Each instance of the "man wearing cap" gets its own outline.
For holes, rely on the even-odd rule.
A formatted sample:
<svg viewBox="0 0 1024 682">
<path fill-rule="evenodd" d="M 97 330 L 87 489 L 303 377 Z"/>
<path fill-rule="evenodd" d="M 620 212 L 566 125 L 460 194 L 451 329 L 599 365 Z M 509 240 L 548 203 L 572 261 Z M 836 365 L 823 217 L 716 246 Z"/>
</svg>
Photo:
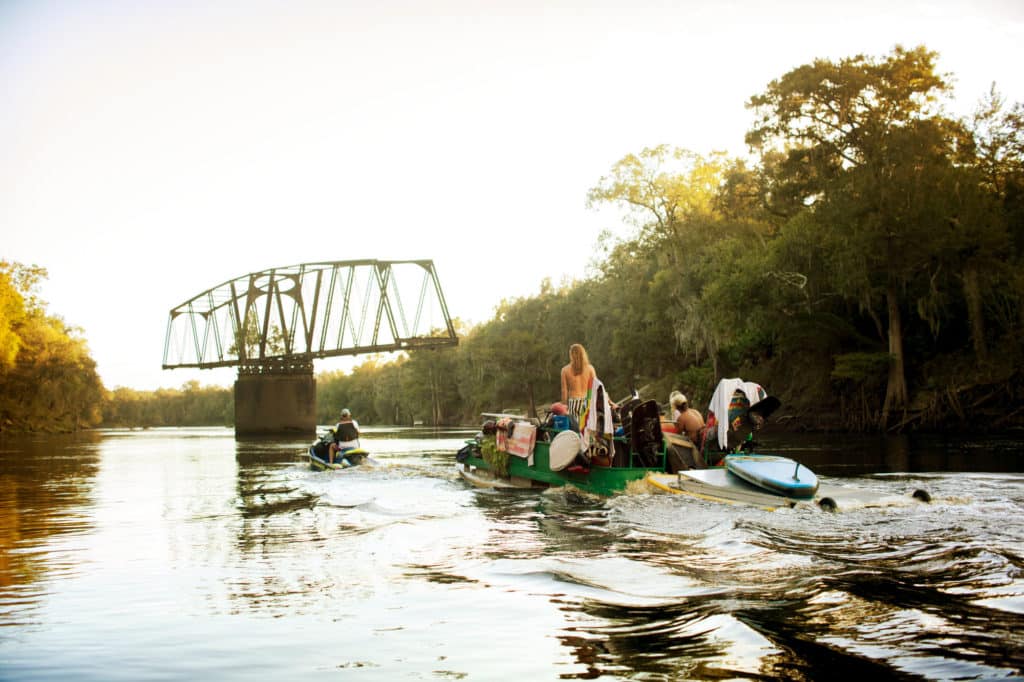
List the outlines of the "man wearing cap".
<svg viewBox="0 0 1024 682">
<path fill-rule="evenodd" d="M 330 444 L 329 463 L 333 464 L 336 452 L 342 453 L 359 447 L 359 425 L 352 417 L 349 409 L 345 408 L 341 410 L 339 421 L 336 425 L 333 431 L 334 441 Z"/>
<path fill-rule="evenodd" d="M 689 407 L 686 396 L 678 391 L 673 391 L 670 396 L 670 404 L 672 408 L 672 419 L 680 433 L 684 433 L 693 443 L 697 444 L 700 432 L 705 427 L 704 419 L 696 409 Z"/>
</svg>

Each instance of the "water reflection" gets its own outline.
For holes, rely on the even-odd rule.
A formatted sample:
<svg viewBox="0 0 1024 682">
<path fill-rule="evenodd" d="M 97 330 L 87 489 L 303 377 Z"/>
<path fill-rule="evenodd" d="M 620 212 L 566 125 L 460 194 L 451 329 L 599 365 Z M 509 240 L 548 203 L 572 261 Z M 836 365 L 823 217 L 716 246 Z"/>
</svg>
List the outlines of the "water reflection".
<svg viewBox="0 0 1024 682">
<path fill-rule="evenodd" d="M 858 471 L 852 483 L 886 493 L 924 486 L 936 496 L 933 504 L 826 514 L 814 509 L 754 510 L 668 495 L 630 494 L 601 499 L 571 490 L 509 491 L 471 489 L 454 474 L 451 461 L 464 433 L 370 433 L 366 444 L 381 464 L 335 472 L 312 472 L 301 456 L 306 443 L 288 439 L 239 441 L 225 428 L 103 433 L 67 448 L 62 439 L 4 447 L 0 489 L 0 572 L 3 621 L 18 646 L 0 639 L 0 677 L 12 679 L 224 679 L 248 677 L 255 670 L 286 679 L 321 679 L 325 672 L 343 670 L 347 678 L 387 680 L 418 677 L 568 679 L 819 679 L 831 673 L 934 679 L 1003 677 L 1024 671 L 1024 475 L 999 472 L 1013 456 L 1012 446 L 922 448 L 920 442 L 876 439 L 858 449 L 850 439 L 794 440 L 783 447 L 842 471 Z M 920 471 L 926 465 L 960 463 L 964 457 L 985 473 Z"/>
<path fill-rule="evenodd" d="M 838 476 L 852 476 L 865 474 L 935 472 L 1019 472 L 1024 470 L 1024 439 L 1011 436 L 981 436 L 976 434 L 959 437 L 928 434 L 867 435 L 863 434 L 809 434 L 772 432 L 770 428 L 758 438 L 765 451 L 781 454 L 803 462 L 820 474 Z"/>
<path fill-rule="evenodd" d="M 302 509 L 311 510 L 320 499 L 317 495 L 299 490 L 298 486 L 282 477 L 281 471 L 284 466 L 295 463 L 303 445 L 291 440 L 280 441 L 272 439 L 237 439 L 236 443 L 235 458 L 238 465 L 237 480 L 237 493 L 240 501 L 239 508 L 244 519 L 284 514 Z M 251 544 L 251 538 L 242 538 L 241 544 Z"/>
<path fill-rule="evenodd" d="M 16 625 L 33 620 L 32 612 L 43 595 L 43 589 L 35 583 L 55 581 L 82 569 L 80 562 L 75 556 L 73 543 L 65 542 L 59 555 L 44 550 L 45 545 L 57 543 L 59 539 L 89 532 L 95 524 L 89 508 L 99 468 L 98 436 L 92 432 L 58 438 L 38 437 L 16 438 L 5 437 L 0 443 L 0 591 L 0 625 Z"/>
<path fill-rule="evenodd" d="M 570 634 L 561 635 L 560 639 L 584 668 L 582 672 L 562 677 L 577 679 L 593 679 L 602 675 L 628 671 L 633 673 L 662 676 L 669 679 L 692 672 L 695 661 L 724 661 L 728 655 L 729 643 L 713 634 L 725 625 L 699 598 L 652 606 L 634 606 L 604 603 L 596 600 L 585 600 L 577 609 L 593 620 L 592 624 L 573 627 Z"/>
<path fill-rule="evenodd" d="M 237 467 L 235 483 L 237 517 L 231 521 L 235 536 L 232 547 L 236 555 L 229 558 L 230 575 L 225 580 L 226 597 L 232 613 L 248 612 L 281 615 L 314 607 L 319 592 L 329 587 L 329 572 L 309 571 L 307 551 L 312 547 L 322 546 L 325 541 L 323 530 L 315 521 L 315 510 L 321 495 L 302 486 L 296 471 L 303 443 L 291 439 L 253 438 L 234 440 L 234 457 Z"/>
</svg>

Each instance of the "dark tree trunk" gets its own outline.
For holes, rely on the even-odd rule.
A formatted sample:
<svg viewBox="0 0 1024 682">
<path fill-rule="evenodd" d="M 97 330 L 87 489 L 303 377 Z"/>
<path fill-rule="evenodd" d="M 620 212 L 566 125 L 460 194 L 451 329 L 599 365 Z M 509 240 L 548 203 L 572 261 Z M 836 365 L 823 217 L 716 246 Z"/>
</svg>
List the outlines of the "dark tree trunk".
<svg viewBox="0 0 1024 682">
<path fill-rule="evenodd" d="M 888 348 L 890 356 L 889 374 L 887 384 L 886 395 L 881 417 L 882 427 L 887 427 L 890 413 L 894 411 L 905 411 L 908 401 L 908 394 L 905 375 L 905 360 L 903 348 L 902 326 L 896 282 L 890 278 L 886 293 L 888 310 Z"/>
<path fill-rule="evenodd" d="M 987 345 L 985 335 L 985 328 L 982 295 L 978 279 L 977 269 L 972 265 L 967 268 L 962 276 L 963 286 L 969 321 L 971 337 L 974 351 L 977 360 L 984 363 L 987 359 Z"/>
</svg>

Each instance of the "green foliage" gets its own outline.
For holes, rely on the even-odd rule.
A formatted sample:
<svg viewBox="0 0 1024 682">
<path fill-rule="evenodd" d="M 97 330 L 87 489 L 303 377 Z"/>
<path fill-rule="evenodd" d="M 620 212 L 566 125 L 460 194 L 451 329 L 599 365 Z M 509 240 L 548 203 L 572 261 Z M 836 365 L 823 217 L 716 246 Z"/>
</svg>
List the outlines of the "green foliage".
<svg viewBox="0 0 1024 682">
<path fill-rule="evenodd" d="M 69 327 L 60 319 L 46 314 L 45 305 L 39 298 L 36 289 L 47 273 L 42 269 L 0 260 L 0 431 L 17 432 L 67 432 L 90 427 L 99 422 L 103 389 L 87 346 L 77 330 Z"/>
<path fill-rule="evenodd" d="M 434 426 L 447 424 L 457 419 L 459 395 L 457 382 L 453 380 L 456 375 L 456 352 L 453 347 L 414 351 L 403 365 L 404 370 L 401 379 L 397 384 L 401 391 L 401 398 L 407 405 L 413 419 Z M 401 404 L 395 404 L 396 415 L 401 415 Z"/>
<path fill-rule="evenodd" d="M 252 360 L 264 357 L 279 356 L 287 353 L 286 342 L 283 332 L 277 324 L 270 324 L 266 334 L 266 339 L 261 353 L 261 343 L 264 337 L 258 309 L 255 305 L 250 305 L 244 317 L 242 339 L 243 343 L 239 347 L 238 338 L 229 346 L 227 355 Z"/>
<path fill-rule="evenodd" d="M 842 398 L 842 425 L 857 430 L 868 428 L 877 419 L 878 403 L 879 397 L 883 391 L 893 358 L 889 353 L 854 352 L 835 356 L 831 376 L 838 388 L 838 393 Z"/>
<path fill-rule="evenodd" d="M 141 391 L 120 387 L 109 393 L 103 405 L 103 427 L 216 426 L 231 426 L 234 422 L 234 400 L 233 389 L 220 387 L 201 387 L 197 381 L 189 381 L 179 389 L 159 389 L 155 391 Z"/>
<path fill-rule="evenodd" d="M 886 374 L 889 365 L 892 359 L 887 353 L 873 353 L 855 352 L 835 356 L 835 365 L 831 375 L 834 379 L 850 380 L 857 384 L 862 384 L 868 382 L 877 381 Z"/>
<path fill-rule="evenodd" d="M 968 123 L 948 119 L 942 112 L 942 97 L 949 91 L 948 78 L 933 71 L 936 55 L 922 47 L 908 50 L 898 47 L 885 58 L 854 57 L 836 62 L 819 60 L 791 71 L 749 101 L 758 117 L 746 140 L 761 152 L 777 211 L 791 219 L 780 228 L 784 248 L 774 250 L 773 272 L 799 273 L 801 284 L 814 284 L 805 301 L 807 312 L 852 305 L 875 327 L 891 358 L 881 420 L 909 406 L 907 376 L 915 371 L 916 358 L 903 349 L 922 346 L 927 334 L 937 341 L 945 326 L 966 317 L 979 359 L 987 355 L 984 299 L 1007 284 L 1009 236 L 997 197 L 984 181 L 986 163 L 974 151 L 1012 148 L 1005 135 L 983 133 L 1005 129 L 992 126 L 975 137 Z M 818 258 L 826 267 L 817 269 L 809 259 Z M 985 121 L 998 120 L 990 106 Z"/>
<path fill-rule="evenodd" d="M 87 346 L 79 331 L 69 327 L 59 318 L 47 315 L 45 303 L 38 296 L 37 287 L 47 275 L 43 268 L 0 261 L 0 430 L 10 432 L 65 432 L 97 426 L 158 426 L 231 425 L 233 421 L 233 391 L 225 388 L 200 388 L 197 382 L 190 382 L 179 390 L 137 391 L 122 387 L 108 393 L 101 384 Z"/>
<path fill-rule="evenodd" d="M 481 457 L 489 466 L 492 472 L 498 476 L 508 476 L 509 468 L 509 453 L 500 451 L 497 447 L 496 438 L 492 436 L 487 436 L 482 439 L 481 446 Z"/>
<path fill-rule="evenodd" d="M 0 270 L 0 371 L 10 370 L 14 365 L 15 359 L 21 346 L 22 340 L 16 329 L 23 321 L 25 314 L 25 307 L 24 300 L 20 292 L 16 289 L 10 276 L 7 272 Z"/>
<path fill-rule="evenodd" d="M 676 379 L 672 381 L 670 386 L 666 387 L 668 391 L 679 390 L 686 395 L 691 406 L 698 408 L 703 412 L 703 407 L 709 403 L 718 379 L 714 374 L 713 368 L 708 363 L 697 365 L 691 365 L 679 372 Z M 664 390 L 658 394 L 659 399 L 665 392 Z"/>
</svg>

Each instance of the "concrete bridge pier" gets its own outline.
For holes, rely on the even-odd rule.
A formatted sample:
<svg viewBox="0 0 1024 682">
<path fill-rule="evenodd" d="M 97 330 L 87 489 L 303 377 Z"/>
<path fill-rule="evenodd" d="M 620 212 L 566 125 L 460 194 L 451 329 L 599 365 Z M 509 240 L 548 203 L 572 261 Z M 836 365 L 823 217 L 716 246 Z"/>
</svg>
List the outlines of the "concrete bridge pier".
<svg viewBox="0 0 1024 682">
<path fill-rule="evenodd" d="M 314 437 L 316 430 L 316 386 L 311 363 L 308 367 L 270 370 L 263 368 L 240 368 L 234 388 L 235 416 L 235 436 L 300 435 L 304 437 Z"/>
</svg>

